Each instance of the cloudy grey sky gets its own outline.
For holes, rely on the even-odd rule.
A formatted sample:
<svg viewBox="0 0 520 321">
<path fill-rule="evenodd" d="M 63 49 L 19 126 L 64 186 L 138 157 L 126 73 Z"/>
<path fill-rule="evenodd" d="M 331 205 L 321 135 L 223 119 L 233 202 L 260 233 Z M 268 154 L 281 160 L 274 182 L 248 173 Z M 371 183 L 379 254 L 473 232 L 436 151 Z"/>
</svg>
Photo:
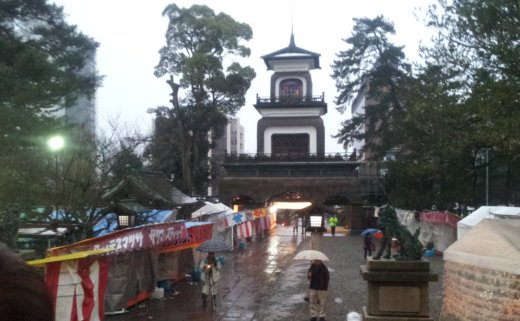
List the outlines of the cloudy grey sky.
<svg viewBox="0 0 520 321">
<path fill-rule="evenodd" d="M 290 34 L 293 26 L 296 46 L 321 54 L 321 69 L 312 71 L 314 95 L 325 93 L 329 113 L 323 117 L 326 128 L 326 152 L 343 152 L 342 148 L 330 135 L 337 132 L 341 122 L 349 115 L 340 115 L 335 109 L 334 99 L 336 91 L 330 68 L 336 53 L 347 48 L 342 39 L 350 36 L 354 18 L 366 17 L 373 18 L 380 13 L 395 24 L 397 34 L 392 40 L 395 44 L 404 45 L 407 56 L 412 60 L 416 57 L 419 43 L 428 41 L 429 36 L 421 21 L 416 18 L 417 10 L 431 4 L 435 0 L 320 0 L 207 0 L 203 1 L 185 0 L 172 1 L 164 0 L 49 0 L 63 7 L 69 23 L 77 25 L 79 30 L 100 43 L 97 58 L 97 68 L 100 74 L 105 76 L 103 87 L 99 89 L 96 97 L 98 126 L 105 127 L 108 120 L 117 120 L 150 131 L 153 116 L 147 113 L 147 109 L 159 106 L 169 106 L 169 87 L 165 82 L 166 78 L 156 78 L 152 72 L 159 60 L 158 50 L 165 44 L 164 37 L 168 21 L 161 13 L 167 4 L 175 3 L 180 7 L 189 7 L 193 4 L 205 4 L 217 12 L 225 12 L 240 22 L 248 23 L 253 28 L 253 38 L 248 44 L 252 52 L 251 56 L 243 62 L 255 69 L 257 76 L 247 94 L 247 103 L 237 115 L 245 129 L 245 148 L 248 153 L 256 153 L 256 124 L 260 116 L 253 107 L 257 94 L 268 97 L 271 72 L 267 70 L 261 56 L 285 47 L 289 44 Z"/>
</svg>

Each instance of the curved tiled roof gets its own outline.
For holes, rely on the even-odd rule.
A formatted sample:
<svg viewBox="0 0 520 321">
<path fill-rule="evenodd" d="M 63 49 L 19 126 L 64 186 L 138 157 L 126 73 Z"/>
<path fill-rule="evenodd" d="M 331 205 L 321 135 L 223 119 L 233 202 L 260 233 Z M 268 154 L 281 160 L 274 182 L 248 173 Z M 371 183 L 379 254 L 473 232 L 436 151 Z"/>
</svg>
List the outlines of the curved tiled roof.
<svg viewBox="0 0 520 321">
<path fill-rule="evenodd" d="M 118 198 L 117 195 L 122 191 L 130 187 L 133 191 L 137 191 L 146 198 L 165 204 L 176 205 L 190 204 L 197 202 L 197 200 L 185 194 L 173 186 L 161 173 L 149 172 L 140 172 L 128 176 L 117 184 L 111 189 L 106 192 L 101 198 L 106 199 Z M 136 198 L 135 196 L 131 196 L 131 198 Z"/>
<path fill-rule="evenodd" d="M 291 33 L 290 42 L 288 47 L 281 49 L 261 57 L 264 61 L 268 69 L 268 70 L 272 70 L 272 65 L 271 67 L 270 61 L 275 60 L 294 59 L 296 58 L 309 59 L 309 58 L 314 60 L 314 68 L 321 68 L 319 64 L 319 60 L 320 54 L 309 51 L 296 46 L 294 39 L 294 35 L 295 34 Z"/>
</svg>

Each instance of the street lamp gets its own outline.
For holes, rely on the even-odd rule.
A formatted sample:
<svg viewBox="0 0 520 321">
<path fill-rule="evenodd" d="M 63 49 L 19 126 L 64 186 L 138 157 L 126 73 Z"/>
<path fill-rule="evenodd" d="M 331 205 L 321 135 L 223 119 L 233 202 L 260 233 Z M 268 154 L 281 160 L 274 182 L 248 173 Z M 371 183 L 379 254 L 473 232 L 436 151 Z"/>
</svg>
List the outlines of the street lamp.
<svg viewBox="0 0 520 321">
<path fill-rule="evenodd" d="M 57 152 L 64 148 L 65 142 L 62 136 L 57 135 L 50 138 L 47 143 L 49 147 L 53 152 Z"/>
</svg>

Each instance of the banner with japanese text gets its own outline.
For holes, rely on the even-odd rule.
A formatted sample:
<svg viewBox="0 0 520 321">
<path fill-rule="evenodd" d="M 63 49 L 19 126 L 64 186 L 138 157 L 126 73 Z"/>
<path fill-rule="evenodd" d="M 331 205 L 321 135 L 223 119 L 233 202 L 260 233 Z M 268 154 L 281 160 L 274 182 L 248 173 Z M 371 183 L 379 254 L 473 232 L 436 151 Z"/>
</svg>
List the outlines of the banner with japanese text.
<svg viewBox="0 0 520 321">
<path fill-rule="evenodd" d="M 188 233 L 184 222 L 173 222 L 160 224 L 146 225 L 118 231 L 99 237 L 89 239 L 61 247 L 51 249 L 49 254 L 53 256 L 72 253 L 76 251 L 94 250 L 101 249 L 112 249 L 116 252 L 124 252 L 134 250 L 150 248 L 158 248 L 175 245 L 184 242 L 188 239 Z"/>
</svg>

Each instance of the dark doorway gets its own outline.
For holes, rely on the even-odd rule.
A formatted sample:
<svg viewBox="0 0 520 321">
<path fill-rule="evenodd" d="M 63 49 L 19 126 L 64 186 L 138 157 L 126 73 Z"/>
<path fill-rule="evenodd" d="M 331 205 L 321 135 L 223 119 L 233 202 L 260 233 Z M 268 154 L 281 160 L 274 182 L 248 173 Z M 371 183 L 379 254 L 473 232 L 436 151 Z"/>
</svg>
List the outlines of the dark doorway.
<svg viewBox="0 0 520 321">
<path fill-rule="evenodd" d="M 272 154 L 309 154 L 309 141 L 310 139 L 309 134 L 273 134 L 271 140 L 272 138 Z"/>
</svg>

